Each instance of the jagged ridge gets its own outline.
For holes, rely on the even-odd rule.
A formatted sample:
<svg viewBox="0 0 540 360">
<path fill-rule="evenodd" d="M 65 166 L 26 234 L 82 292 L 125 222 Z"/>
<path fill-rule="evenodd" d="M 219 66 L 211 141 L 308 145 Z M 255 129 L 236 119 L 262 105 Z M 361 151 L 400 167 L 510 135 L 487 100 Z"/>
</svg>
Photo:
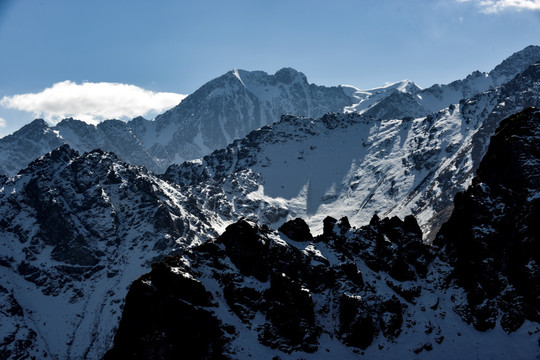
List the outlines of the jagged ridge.
<svg viewBox="0 0 540 360">
<path fill-rule="evenodd" d="M 454 195 L 468 186 L 487 148 L 489 136 L 494 132 L 500 120 L 529 106 L 539 106 L 540 64 L 534 64 L 504 86 L 488 91 L 424 118 L 396 120 L 380 120 L 357 114 L 328 114 L 318 119 L 284 116 L 280 122 L 254 131 L 244 138 L 197 161 L 171 166 L 164 175 L 166 179 L 178 183 L 197 200 L 201 208 L 210 209 L 231 220 L 242 216 L 277 228 L 288 219 L 303 217 L 315 233 L 322 230 L 322 221 L 327 214 L 336 217 L 348 216 L 355 223 L 366 224 L 374 213 L 403 217 L 411 212 L 416 216 L 428 240 L 432 240 L 440 225 L 449 218 Z"/>
<path fill-rule="evenodd" d="M 540 318 L 538 263 L 540 259 L 537 218 L 539 214 L 540 174 L 540 155 L 537 150 L 540 137 L 540 111 L 531 108 L 503 121 L 493 138 L 471 188 L 456 197 L 456 205 L 450 221 L 443 226 L 433 249 L 423 243 L 421 230 L 413 217 L 384 219 L 374 216 L 369 224 L 359 229 L 352 228 L 347 219 L 325 218 L 323 234 L 313 237 L 301 218 L 285 223 L 278 232 L 245 220 L 233 224 L 217 239 L 155 264 L 152 271 L 135 282 L 132 286 L 114 346 L 104 359 L 135 358 L 174 358 L 180 356 L 221 359 L 246 358 L 254 355 L 278 358 L 312 358 L 327 357 L 356 358 L 359 351 L 371 358 L 408 357 L 433 350 L 433 356 L 453 357 L 463 354 L 473 357 L 501 357 L 507 354 L 530 358 L 540 354 L 538 333 Z M 204 338 L 198 337 L 202 320 L 207 327 Z M 482 337 L 477 331 L 493 330 Z"/>
<path fill-rule="evenodd" d="M 0 231 L 2 239 L 0 246 L 0 269 L 1 297 L 0 326 L 3 335 L 1 349 L 2 359 L 13 359 L 22 357 L 85 358 L 100 358 L 108 347 L 119 318 L 122 303 L 130 283 L 139 275 L 147 270 L 150 263 L 173 251 L 188 246 L 187 240 L 199 242 L 217 234 L 209 221 L 178 188 L 155 177 L 144 168 L 131 166 L 118 160 L 114 155 L 98 150 L 80 155 L 68 146 L 64 145 L 49 154 L 34 161 L 16 177 L 4 181 L 0 188 Z"/>
<path fill-rule="evenodd" d="M 350 86 L 327 87 L 308 84 L 306 77 L 301 73 L 289 68 L 281 69 L 272 76 L 260 71 L 250 72 L 236 69 L 206 84 L 182 101 L 179 105 L 150 121 L 139 117 L 127 123 L 111 120 L 95 126 L 71 119 L 67 119 L 52 127 L 39 120 L 15 133 L 0 139 L 0 175 L 14 175 L 34 159 L 65 143 L 82 153 L 96 148 L 115 153 L 124 160 L 135 165 L 142 165 L 155 172 L 161 173 L 171 164 L 201 157 L 216 149 L 224 147 L 235 139 L 243 137 L 252 130 L 275 122 L 284 114 L 294 114 L 298 116 L 319 117 L 328 112 L 358 112 L 381 119 L 398 119 L 424 116 L 494 87 L 501 86 L 540 58 L 540 46 L 530 46 L 509 57 L 489 73 L 474 72 L 465 79 L 446 85 L 436 85 L 423 90 L 410 81 L 404 81 L 379 88 L 367 90 L 359 90 Z"/>
</svg>

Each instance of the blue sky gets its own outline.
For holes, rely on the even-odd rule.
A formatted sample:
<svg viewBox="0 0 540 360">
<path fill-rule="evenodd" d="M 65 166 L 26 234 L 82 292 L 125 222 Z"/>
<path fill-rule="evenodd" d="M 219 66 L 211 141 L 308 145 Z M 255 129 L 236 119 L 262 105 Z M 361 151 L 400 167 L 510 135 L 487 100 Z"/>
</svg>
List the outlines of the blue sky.
<svg viewBox="0 0 540 360">
<path fill-rule="evenodd" d="M 90 114 L 88 119 L 96 121 L 109 117 L 128 119 L 138 110 L 148 117 L 181 100 L 180 94 L 189 94 L 208 81 L 234 68 L 274 72 L 283 67 L 292 67 L 305 73 L 309 81 L 321 85 L 349 84 L 366 89 L 409 78 L 424 87 L 461 78 L 475 70 L 488 71 L 514 52 L 532 44 L 540 45 L 540 1 L 526 0 L 377 0 L 335 0 L 331 1 L 305 0 L 201 0 L 197 1 L 97 0 L 0 0 L 0 98 L 33 93 L 41 94 L 40 98 L 23 98 L 17 105 L 29 111 L 10 109 L 7 101 L 0 102 L 0 136 L 11 133 L 40 115 L 53 122 L 66 114 L 85 116 L 84 104 L 96 108 L 103 99 L 93 102 L 84 98 L 86 91 L 90 96 L 117 93 L 126 109 L 130 102 L 141 104 L 144 98 L 152 98 L 155 103 L 123 113 L 110 103 L 102 105 L 100 114 Z M 63 109 L 67 102 L 79 104 L 77 109 Z M 74 99 L 64 96 L 65 92 L 79 94 Z M 121 102 L 113 96 L 106 96 L 112 102 Z M 107 91 L 100 91 L 100 86 L 108 86 Z M 50 89 L 56 83 L 56 92 Z"/>
</svg>

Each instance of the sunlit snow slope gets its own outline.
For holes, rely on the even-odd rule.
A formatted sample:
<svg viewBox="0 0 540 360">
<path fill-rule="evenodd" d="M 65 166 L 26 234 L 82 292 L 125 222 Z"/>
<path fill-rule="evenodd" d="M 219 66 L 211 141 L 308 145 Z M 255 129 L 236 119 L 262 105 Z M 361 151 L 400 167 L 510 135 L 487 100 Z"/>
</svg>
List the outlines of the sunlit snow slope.
<svg viewBox="0 0 540 360">
<path fill-rule="evenodd" d="M 358 114 L 328 114 L 319 119 L 284 116 L 280 122 L 253 132 L 243 139 L 198 161 L 170 167 L 165 177 L 182 185 L 197 198 L 201 206 L 231 219 L 242 215 L 271 225 L 278 225 L 290 218 L 304 217 L 315 231 L 320 231 L 321 220 L 328 215 L 336 217 L 347 216 L 355 223 L 365 224 L 375 212 L 385 216 L 415 214 L 429 239 L 449 214 L 454 194 L 468 185 L 494 131 L 501 119 L 526 107 L 539 105 L 540 65 L 535 64 L 503 86 L 488 91 L 426 117 L 388 120 L 381 120 Z"/>
</svg>

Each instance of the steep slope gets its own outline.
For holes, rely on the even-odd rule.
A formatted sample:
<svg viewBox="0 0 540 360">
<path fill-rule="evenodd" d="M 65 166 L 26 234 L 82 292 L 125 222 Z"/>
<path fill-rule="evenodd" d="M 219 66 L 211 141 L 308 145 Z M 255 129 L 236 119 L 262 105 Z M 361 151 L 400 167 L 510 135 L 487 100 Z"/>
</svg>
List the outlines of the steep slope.
<svg viewBox="0 0 540 360">
<path fill-rule="evenodd" d="M 391 97 L 385 97 L 372 102 L 368 108 L 362 107 L 356 109 L 354 105 L 351 109 L 382 119 L 401 119 L 407 117 L 416 117 L 425 116 L 447 107 L 452 104 L 458 104 L 461 100 L 471 98 L 481 93 L 498 87 L 513 79 L 517 75 L 526 70 L 530 65 L 540 61 L 540 46 L 530 46 L 510 56 L 488 73 L 477 71 L 473 72 L 464 79 L 454 81 L 449 84 L 437 84 L 425 89 L 418 88 L 413 90 L 392 92 Z"/>
<path fill-rule="evenodd" d="M 443 227 L 432 249 L 423 243 L 421 230 L 413 217 L 384 219 L 374 216 L 369 224 L 359 229 L 352 228 L 347 218 L 338 220 L 328 217 L 323 221 L 323 234 L 314 237 L 306 223 L 299 218 L 287 222 L 276 231 L 245 220 L 230 225 L 220 237 L 154 264 L 151 272 L 132 283 L 114 344 L 104 359 L 172 359 L 186 356 L 192 359 L 234 359 L 256 357 L 287 359 L 357 358 L 360 354 L 372 359 L 433 358 L 508 358 L 535 358 L 540 356 L 540 296 L 540 257 L 538 219 L 540 212 L 540 110 L 530 108 L 503 121 L 493 138 L 471 187 L 458 195 L 451 219 Z"/>
<path fill-rule="evenodd" d="M 278 121 L 282 114 L 294 114 L 298 116 L 319 117 L 328 112 L 354 112 L 381 119 L 397 119 L 422 117 L 484 91 L 501 85 L 510 80 L 540 58 L 540 46 L 530 46 L 509 57 L 489 73 L 474 72 L 465 79 L 446 85 L 436 85 L 423 90 L 412 82 L 407 80 L 369 90 L 359 90 L 351 86 L 327 87 L 310 84 L 302 73 L 286 67 L 272 76 L 260 71 L 233 70 L 207 83 L 175 107 L 151 121 L 139 117 L 127 123 L 112 120 L 96 126 L 68 119 L 51 128 L 39 120 L 15 133 L 0 140 L 0 174 L 13 176 L 35 158 L 44 154 L 63 144 L 68 144 L 73 148 L 82 152 L 97 148 L 116 153 L 121 159 L 135 165 L 142 165 L 155 172 L 162 173 L 171 164 L 202 157 L 259 127 Z"/>
<path fill-rule="evenodd" d="M 341 87 L 326 87 L 309 84 L 305 75 L 291 68 L 284 68 L 272 75 L 259 71 L 233 70 L 220 77 L 209 82 L 182 101 L 179 105 L 159 116 L 152 122 L 139 119 L 132 121 L 130 125 L 152 155 L 165 159 L 167 164 L 176 163 L 201 157 L 216 149 L 224 147 L 233 140 L 244 136 L 253 130 L 276 121 L 284 114 L 292 113 L 302 116 L 321 116 L 325 113 L 335 111 L 341 112 L 345 106 L 351 105 L 353 100 Z"/>
<path fill-rule="evenodd" d="M 16 359 L 26 357 L 61 359 L 99 358 L 109 346 L 120 315 L 122 305 L 128 286 L 135 278 L 149 269 L 149 263 L 171 252 L 215 235 L 216 226 L 193 205 L 193 200 L 182 194 L 179 189 L 156 178 L 144 168 L 130 166 L 118 160 L 115 156 L 98 150 L 80 155 L 66 145 L 33 162 L 15 178 L 1 180 L 0 189 L 0 351 L 3 359 Z"/>
<path fill-rule="evenodd" d="M 231 220 L 244 216 L 252 220 L 277 227 L 288 219 L 302 216 L 315 232 L 320 232 L 322 221 L 327 215 L 337 217 L 347 216 L 356 223 L 365 225 L 376 212 L 388 216 L 404 216 L 412 212 L 416 216 L 428 239 L 432 239 L 441 223 L 448 218 L 454 195 L 468 185 L 487 147 L 489 138 L 502 118 L 529 106 L 540 106 L 540 65 L 536 64 L 505 85 L 479 95 L 424 118 L 397 120 L 379 120 L 356 114 L 328 114 L 319 119 L 284 116 L 280 122 L 257 130 L 227 147 L 197 161 L 171 166 L 165 174 L 165 178 L 178 183 L 199 202 L 199 206 L 214 211 Z"/>
<path fill-rule="evenodd" d="M 515 331 L 525 320 L 540 321 L 540 225 L 538 221 L 540 217 L 540 110 L 530 108 L 504 120 L 491 140 L 488 151 L 481 163 L 476 176 L 467 191 L 456 196 L 454 210 L 448 222 L 442 228 L 434 244 L 444 249 L 454 269 L 450 277 L 468 291 L 468 306 L 462 309 L 462 317 L 480 329 L 491 329 L 499 322 L 506 331 Z"/>
</svg>

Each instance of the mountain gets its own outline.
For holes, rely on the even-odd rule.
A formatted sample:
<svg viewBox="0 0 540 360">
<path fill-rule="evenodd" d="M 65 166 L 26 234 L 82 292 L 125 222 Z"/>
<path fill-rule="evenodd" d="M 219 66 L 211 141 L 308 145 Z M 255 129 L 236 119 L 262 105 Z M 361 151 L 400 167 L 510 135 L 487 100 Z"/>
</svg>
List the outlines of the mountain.
<svg viewBox="0 0 540 360">
<path fill-rule="evenodd" d="M 462 80 L 458 80 L 446 85 L 435 85 L 423 90 L 420 94 L 420 102 L 424 108 L 431 112 L 444 108 L 452 104 L 458 103 L 462 99 L 467 99 L 472 97 L 477 94 L 502 85 L 508 81 L 513 79 L 516 75 L 524 71 L 533 63 L 540 61 L 540 46 L 535 46 L 531 45 L 518 52 L 515 53 L 498 65 L 491 71 L 487 73 L 485 72 L 475 71 Z"/>
<path fill-rule="evenodd" d="M 157 129 L 141 132 L 147 122 L 142 118 L 129 123 L 110 121 L 94 127 L 69 118 L 53 128 L 38 119 L 1 143 L 22 160 L 25 147 L 37 154 L 49 146 L 58 148 L 31 163 L 16 176 L 0 178 L 0 358 L 100 359 L 112 345 L 123 307 L 127 310 L 110 357 L 122 358 L 126 344 L 156 344 L 156 351 L 166 351 L 157 335 L 170 336 L 169 330 L 187 336 L 181 344 L 195 344 L 199 328 L 214 329 L 209 335 L 213 348 L 201 344 L 200 350 L 223 349 L 232 357 L 250 354 L 253 349 L 280 358 L 324 357 L 327 349 L 348 356 L 356 351 L 382 357 L 428 352 L 436 347 L 452 358 L 460 345 L 481 357 L 499 357 L 511 351 L 524 357 L 538 352 L 534 297 L 537 283 L 535 246 L 527 244 L 533 238 L 537 162 L 526 153 L 535 154 L 535 131 L 524 132 L 512 126 L 495 137 L 503 144 L 488 152 L 488 143 L 503 119 L 530 106 L 540 107 L 540 64 L 533 63 L 508 81 L 426 116 L 383 119 L 382 105 L 400 100 L 402 105 L 387 108 L 405 114 L 420 103 L 407 102 L 423 91 L 411 82 L 396 83 L 379 90 L 361 92 L 351 87 L 325 88 L 330 94 L 341 93 L 359 103 L 364 98 L 365 111 L 328 113 L 319 117 L 282 116 L 281 121 L 261 127 L 204 157 L 169 167 L 163 176 L 124 162 L 124 155 L 142 159 L 164 159 L 147 150 L 143 137 L 171 133 Z M 520 163 L 526 180 L 503 180 L 504 170 L 490 171 L 507 147 L 518 154 L 502 164 Z M 289 68 L 279 77 L 289 74 L 290 88 L 274 78 L 276 86 L 292 97 L 303 78 Z M 265 76 L 233 71 L 223 84 L 250 84 Z M 488 184 L 494 193 L 479 185 L 470 197 L 489 196 L 485 210 L 465 195 L 453 195 L 477 184 Z M 62 143 L 67 139 L 77 147 L 115 146 L 121 157 L 99 149 L 82 153 Z M 519 127 L 535 129 L 536 110 L 527 110 Z M 173 328 L 174 323 L 185 316 L 198 321 L 190 330 Z M 246 85 L 235 101 L 255 103 Z M 497 339 L 477 332 L 491 326 L 495 317 Z M 129 284 L 151 269 L 150 263 L 156 263 L 152 272 L 133 284 L 135 295 L 127 295 Z M 512 240 L 508 246 L 500 245 L 505 239 L 487 235 L 491 228 Z M 505 192 L 517 183 L 531 193 Z M 152 122 L 152 126 L 174 124 L 174 117 Z M 525 232 L 509 227 L 510 223 L 528 225 Z M 460 212 L 472 218 L 480 213 L 479 223 L 459 217 Z M 526 64 L 526 55 L 510 57 L 519 64 Z M 500 74 L 519 68 L 507 62 Z M 449 321 L 431 327 L 434 317 Z M 198 99 L 204 103 L 218 87 Z M 142 312 L 150 318 L 132 321 Z M 502 189 L 485 179 L 493 176 Z M 463 275 L 472 268 L 479 276 Z M 128 127 L 136 122 L 143 124 L 139 129 Z M 261 81 L 260 89 L 272 88 Z M 219 286 L 229 283 L 227 293 Z M 475 237 L 486 228 L 485 237 Z M 479 180 L 472 180 L 478 168 Z M 516 204 L 506 205 L 515 196 Z M 486 250 L 494 242 L 495 251 Z"/>
<path fill-rule="evenodd" d="M 489 72 L 474 71 L 464 79 L 454 81 L 448 84 L 436 84 L 426 89 L 410 88 L 406 91 L 398 86 L 399 90 L 391 93 L 391 97 L 384 97 L 371 102 L 368 107 L 355 105 L 350 110 L 368 114 L 380 119 L 401 119 L 407 117 L 421 117 L 445 108 L 452 104 L 458 104 L 461 100 L 471 98 L 478 94 L 500 86 L 511 80 L 518 74 L 523 72 L 532 64 L 540 61 L 540 47 L 531 45 L 513 54 Z M 364 104 L 360 101 L 359 105 Z"/>
<path fill-rule="evenodd" d="M 529 108 L 502 121 L 496 133 L 491 139 L 488 150 L 480 165 L 476 176 L 467 191 L 456 196 L 454 210 L 448 222 L 444 224 L 434 243 L 444 249 L 453 270 L 449 277 L 468 291 L 468 306 L 463 309 L 463 317 L 477 328 L 482 330 L 494 328 L 499 321 L 504 330 L 512 332 L 521 326 L 525 320 L 540 322 L 540 230 L 538 220 L 540 216 L 540 126 L 540 111 L 535 108 Z"/>
<path fill-rule="evenodd" d="M 326 87 L 309 84 L 305 75 L 291 68 L 284 68 L 272 75 L 259 71 L 250 72 L 235 69 L 218 78 L 211 81 L 189 96 L 174 108 L 157 117 L 154 121 L 134 120 L 130 125 L 149 151 L 161 158 L 165 158 L 168 164 L 199 158 L 215 150 L 226 146 L 233 140 L 244 136 L 251 131 L 279 120 L 281 115 L 291 113 L 303 116 L 321 116 L 328 112 L 342 111 L 344 107 L 350 105 L 352 100 L 341 87 Z"/>
<path fill-rule="evenodd" d="M 293 69 L 284 68 L 272 75 L 259 71 L 233 70 L 209 82 L 182 101 L 179 105 L 150 121 L 140 117 L 126 123 L 114 119 L 95 126 L 71 119 L 67 119 L 52 127 L 39 120 L 0 140 L 0 174 L 12 176 L 36 158 L 63 144 L 68 144 L 77 151 L 86 152 L 98 148 L 117 154 L 120 158 L 134 165 L 141 165 L 156 173 L 163 173 L 169 165 L 201 157 L 226 146 L 234 140 L 244 137 L 251 131 L 279 120 L 284 113 L 316 118 L 330 112 L 353 112 L 385 120 L 423 117 L 482 92 L 502 85 L 540 59 L 540 46 L 530 46 L 509 57 L 489 73 L 475 72 L 465 78 L 446 85 L 435 85 L 423 90 L 411 81 L 406 80 L 370 90 L 360 90 L 351 86 L 326 87 L 309 84 L 304 74 Z"/>
<path fill-rule="evenodd" d="M 88 124 L 82 121 L 70 118 L 62 120 L 56 126 L 51 126 L 41 119 L 36 120 L 12 134 L 0 139 L 0 173 L 12 176 L 25 167 L 32 161 L 62 145 L 66 144 L 80 152 L 88 152 L 99 148 L 116 154 L 131 164 L 144 166 L 153 171 L 163 170 L 158 165 L 155 158 L 150 155 L 126 123 L 119 120 L 108 120 L 96 125 Z"/>
<path fill-rule="evenodd" d="M 170 164 L 198 158 L 224 146 L 233 140 L 244 136 L 250 131 L 278 120 L 282 114 L 291 113 L 308 116 L 321 116 L 328 112 L 341 111 L 353 101 L 342 87 L 326 87 L 309 84 L 304 74 L 285 67 L 272 76 L 260 71 L 233 70 L 220 77 L 209 82 L 182 101 L 179 105 L 150 121 L 138 117 L 127 123 L 117 120 L 109 120 L 94 126 L 77 120 L 67 119 L 50 128 L 43 120 L 37 120 L 11 135 L 0 139 L 0 174 L 12 176 L 36 158 L 63 144 L 68 144 L 77 151 L 86 152 L 98 148 L 115 154 L 131 164 L 144 166 L 157 173 L 163 173 Z"/>
<path fill-rule="evenodd" d="M 385 216 L 405 216 L 411 213 L 417 217 L 427 239 L 432 240 L 440 225 L 448 218 L 454 195 L 468 186 L 486 150 L 489 139 L 501 119 L 530 106 L 540 106 L 540 64 L 535 64 L 504 85 L 423 118 L 396 120 L 382 120 L 354 113 L 342 114 L 328 114 L 318 119 L 287 115 L 279 122 L 252 132 L 244 138 L 199 160 L 171 166 L 165 174 L 165 178 L 180 185 L 197 200 L 200 207 L 212 210 L 231 220 L 242 217 L 275 227 L 292 218 L 302 217 L 316 233 L 322 231 L 322 220 L 328 215 L 338 218 L 346 216 L 355 223 L 367 224 L 375 212 Z"/>
<path fill-rule="evenodd" d="M 32 161 L 41 156 L 62 145 L 63 143 L 49 126 L 43 119 L 37 119 L 13 133 L 0 139 L 0 174 L 12 176 L 25 167 Z"/>
<path fill-rule="evenodd" d="M 1 359 L 31 358 L 74 359 L 86 358 L 93 359 L 100 358 L 108 348 L 117 325 L 128 286 L 136 277 L 149 270 L 149 264 L 167 254 L 217 235 L 217 225 L 193 206 L 194 201 L 182 193 L 178 188 L 159 179 L 143 168 L 130 166 L 111 154 L 98 150 L 80 155 L 66 145 L 59 148 L 33 162 L 15 177 L 2 180 L 0 187 L 0 355 Z"/>
<path fill-rule="evenodd" d="M 352 227 L 347 219 L 324 218 L 322 235 L 313 236 L 307 224 L 299 218 L 286 222 L 276 231 L 243 219 L 229 226 L 220 237 L 154 264 L 151 271 L 131 284 L 114 345 L 103 359 L 171 359 L 186 357 L 191 359 L 288 358 L 294 359 L 349 358 L 399 359 L 420 356 L 443 358 L 505 358 L 510 354 L 521 359 L 539 357 L 540 290 L 538 217 L 540 213 L 540 155 L 537 151 L 540 139 L 540 110 L 530 108 L 503 121 L 493 138 L 472 185 L 463 193 L 459 193 L 450 221 L 443 226 L 433 248 L 423 243 L 421 231 L 413 216 L 380 219 L 376 214 L 369 224 L 358 229 Z"/>
</svg>

